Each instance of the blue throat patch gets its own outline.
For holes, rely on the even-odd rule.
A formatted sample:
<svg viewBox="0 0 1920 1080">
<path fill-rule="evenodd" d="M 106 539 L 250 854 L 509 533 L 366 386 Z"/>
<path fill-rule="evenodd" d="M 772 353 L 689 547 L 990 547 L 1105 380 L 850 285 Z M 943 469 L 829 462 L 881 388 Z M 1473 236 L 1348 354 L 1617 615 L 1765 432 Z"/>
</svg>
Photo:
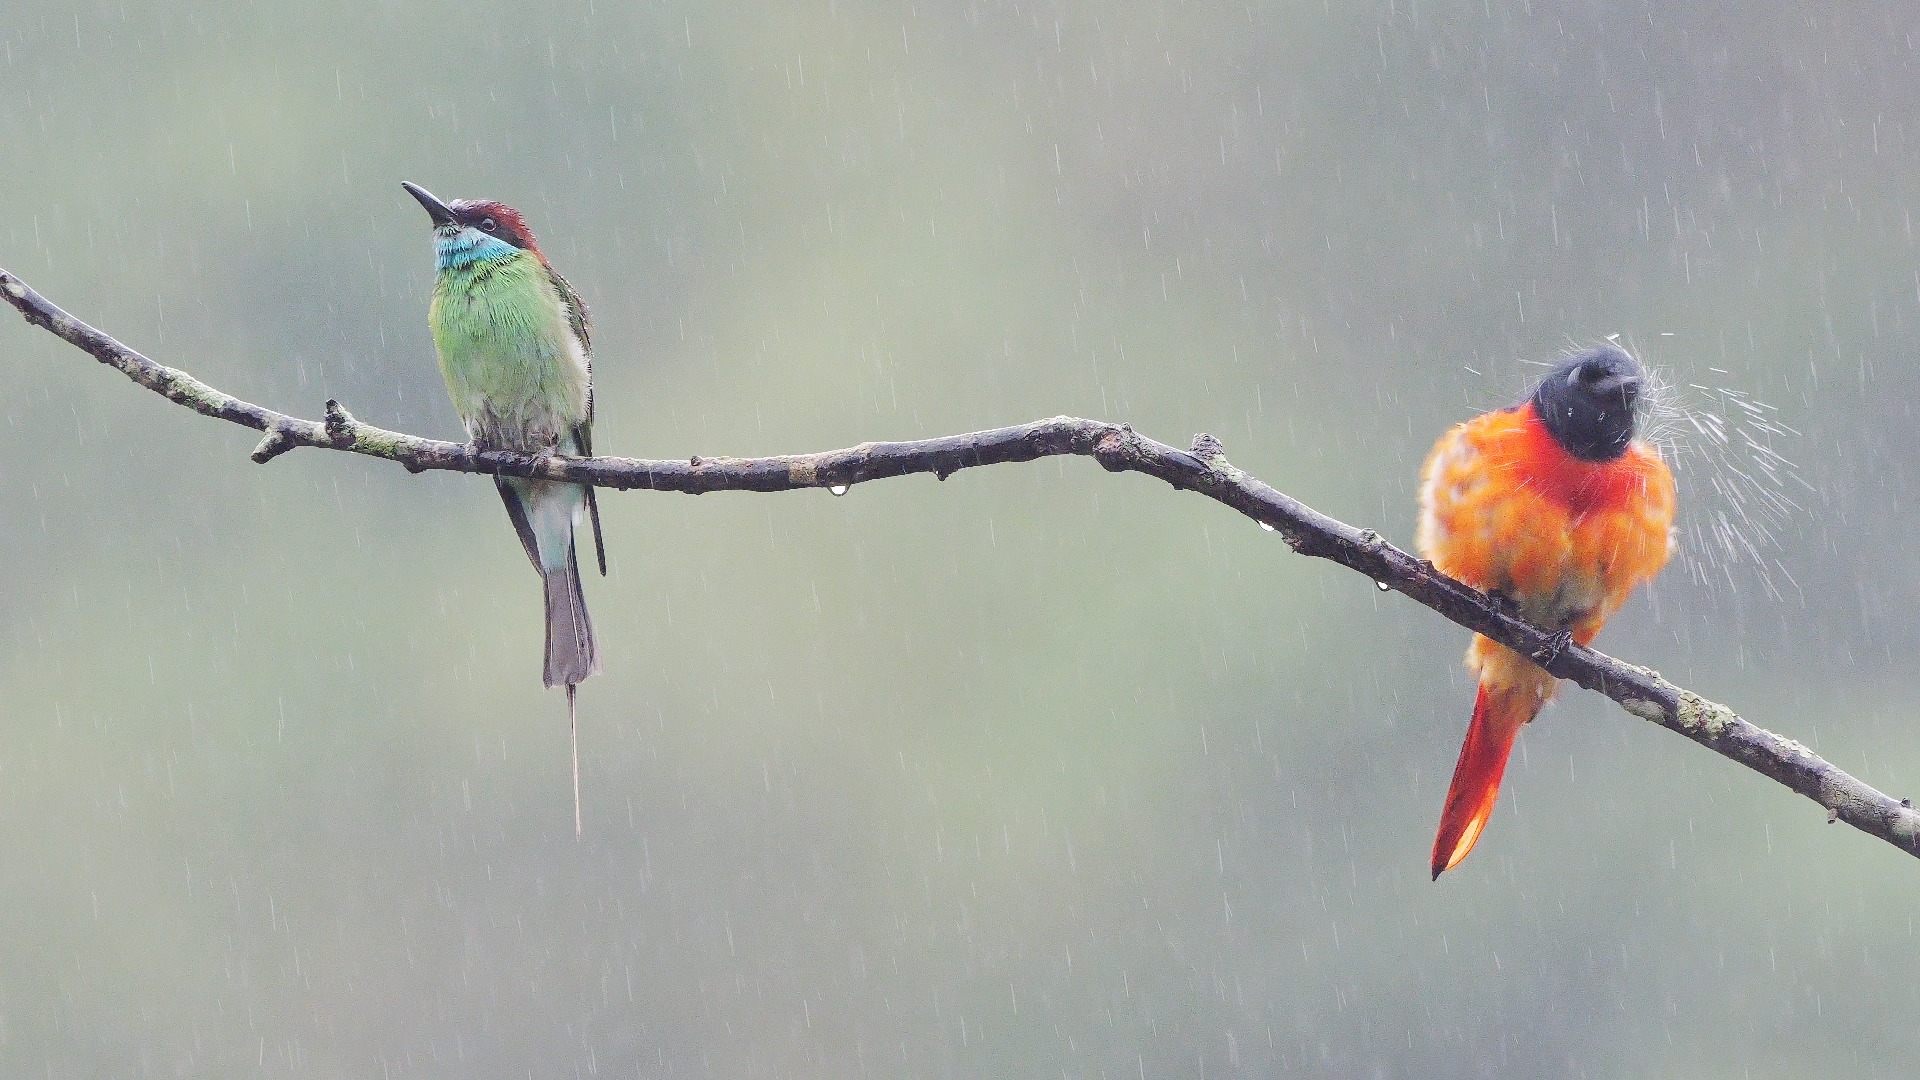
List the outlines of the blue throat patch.
<svg viewBox="0 0 1920 1080">
<path fill-rule="evenodd" d="M 476 263 L 488 262 L 513 256 L 520 250 L 507 242 L 470 227 L 466 227 L 450 234 L 436 229 L 436 268 L 440 271 L 466 268 Z"/>
</svg>

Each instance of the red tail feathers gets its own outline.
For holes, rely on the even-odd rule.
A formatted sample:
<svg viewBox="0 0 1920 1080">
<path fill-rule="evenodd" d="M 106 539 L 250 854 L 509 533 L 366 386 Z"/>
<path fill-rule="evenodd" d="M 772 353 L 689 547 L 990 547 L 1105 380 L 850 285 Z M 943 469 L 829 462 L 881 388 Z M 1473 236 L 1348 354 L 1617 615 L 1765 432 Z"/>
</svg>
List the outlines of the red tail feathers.
<svg viewBox="0 0 1920 1080">
<path fill-rule="evenodd" d="M 1433 878 L 1459 864 L 1471 850 L 1492 815 L 1508 758 L 1521 727 L 1540 709 L 1539 698 L 1523 690 L 1517 694 L 1510 688 L 1489 689 L 1484 682 L 1479 688 L 1474 710 L 1447 795 L 1432 855 Z"/>
</svg>

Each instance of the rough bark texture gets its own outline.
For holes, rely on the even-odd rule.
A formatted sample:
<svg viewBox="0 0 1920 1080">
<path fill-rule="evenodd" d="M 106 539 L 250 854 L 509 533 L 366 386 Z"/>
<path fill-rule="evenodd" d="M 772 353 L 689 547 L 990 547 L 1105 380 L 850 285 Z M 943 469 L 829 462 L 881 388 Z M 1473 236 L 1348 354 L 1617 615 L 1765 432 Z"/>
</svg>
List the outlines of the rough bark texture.
<svg viewBox="0 0 1920 1080">
<path fill-rule="evenodd" d="M 234 398 L 180 371 L 155 362 L 65 313 L 6 270 L 0 268 L 0 294 L 26 318 L 158 394 L 197 412 L 265 433 L 251 456 L 261 464 L 297 447 L 319 447 L 393 460 L 413 472 L 431 469 L 583 482 L 606 488 L 701 493 L 843 487 L 889 477 L 928 473 L 942 479 L 962 469 L 1065 455 L 1089 456 L 1110 472 L 1139 472 L 1216 500 L 1277 532 L 1297 552 L 1339 563 L 1541 663 L 1550 673 L 1606 695 L 1634 715 L 1664 726 L 1817 802 L 1837 819 L 1920 857 L 1920 812 L 1841 771 L 1799 743 L 1749 723 L 1728 708 L 1686 691 L 1652 672 L 1584 647 L 1556 643 L 1555 636 L 1518 619 L 1485 594 L 1446 576 L 1377 535 L 1321 514 L 1229 464 L 1218 441 L 1203 433 L 1186 451 L 1137 434 L 1130 426 L 1063 416 L 984 431 L 912 441 L 878 442 L 807 455 L 655 461 L 612 457 L 572 458 L 477 450 L 470 445 L 415 437 L 359 422 L 335 401 L 327 401 L 323 421 L 296 418 Z"/>
</svg>

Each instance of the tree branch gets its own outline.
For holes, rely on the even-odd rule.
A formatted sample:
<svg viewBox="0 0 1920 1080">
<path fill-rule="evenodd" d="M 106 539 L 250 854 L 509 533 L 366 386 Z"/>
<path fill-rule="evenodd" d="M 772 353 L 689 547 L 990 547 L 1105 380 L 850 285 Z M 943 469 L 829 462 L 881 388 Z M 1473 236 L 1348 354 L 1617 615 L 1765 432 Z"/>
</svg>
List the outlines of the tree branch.
<svg viewBox="0 0 1920 1080">
<path fill-rule="evenodd" d="M 658 461 L 610 457 L 574 458 L 479 450 L 467 444 L 425 439 L 364 424 L 330 400 L 323 420 L 300 419 L 240 400 L 140 354 L 65 313 L 6 270 L 0 268 L 0 294 L 26 318 L 156 393 L 197 412 L 265 433 L 251 457 L 261 464 L 297 447 L 317 447 L 394 460 L 414 473 L 430 469 L 575 481 L 608 488 L 706 493 L 842 487 L 889 477 L 930 472 L 942 480 L 961 469 L 1065 455 L 1089 456 L 1110 472 L 1139 472 L 1219 501 L 1276 532 L 1298 553 L 1339 563 L 1541 663 L 1550 673 L 1606 695 L 1637 717 L 1660 724 L 1823 805 L 1837 819 L 1920 857 L 1920 815 L 1905 798 L 1897 801 L 1828 763 L 1800 743 L 1755 726 L 1729 709 L 1676 686 L 1656 673 L 1577 645 L 1557 650 L 1554 636 L 1513 616 L 1486 595 L 1437 571 L 1374 533 L 1327 517 L 1230 465 L 1212 436 L 1199 435 L 1187 451 L 1141 436 L 1128 426 L 1063 416 L 979 432 L 914 441 L 876 442 L 810 455 Z"/>
</svg>

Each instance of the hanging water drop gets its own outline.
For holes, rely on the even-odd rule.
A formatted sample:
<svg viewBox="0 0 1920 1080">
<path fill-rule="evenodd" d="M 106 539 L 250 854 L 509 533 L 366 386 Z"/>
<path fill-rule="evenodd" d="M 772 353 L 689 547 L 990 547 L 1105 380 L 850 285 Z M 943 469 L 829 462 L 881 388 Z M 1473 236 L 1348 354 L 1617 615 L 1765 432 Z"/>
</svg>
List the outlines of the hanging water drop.
<svg viewBox="0 0 1920 1080">
<path fill-rule="evenodd" d="M 833 484 L 829 488 L 830 493 L 836 497 L 845 495 L 849 490 L 849 485 L 845 484 Z"/>
<path fill-rule="evenodd" d="M 1262 521 L 1258 523 L 1262 531 L 1272 532 L 1276 531 L 1276 527 L 1268 522 Z"/>
<path fill-rule="evenodd" d="M 1375 583 L 1380 592 L 1385 592 L 1390 591 L 1391 587 L 1386 581 L 1376 581 Z"/>
</svg>

